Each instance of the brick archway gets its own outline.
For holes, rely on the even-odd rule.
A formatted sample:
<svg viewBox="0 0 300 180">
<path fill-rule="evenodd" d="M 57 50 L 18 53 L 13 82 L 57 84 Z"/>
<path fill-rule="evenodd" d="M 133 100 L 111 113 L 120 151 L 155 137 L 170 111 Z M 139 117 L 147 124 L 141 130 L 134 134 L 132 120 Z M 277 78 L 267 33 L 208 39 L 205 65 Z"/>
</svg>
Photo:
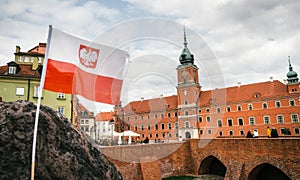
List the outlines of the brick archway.
<svg viewBox="0 0 300 180">
<path fill-rule="evenodd" d="M 284 163 L 284 161 L 279 161 L 278 159 L 274 159 L 269 157 L 260 157 L 259 159 L 255 159 L 253 162 L 248 165 L 246 172 L 247 177 L 249 177 L 252 172 L 256 168 L 262 168 L 262 166 L 260 165 L 269 165 L 272 166 L 277 169 L 290 178 L 294 179 L 293 177 L 289 177 L 290 174 L 289 173 L 290 169 L 289 166 Z M 256 169 L 258 170 L 260 169 Z"/>
<path fill-rule="evenodd" d="M 276 167 L 268 163 L 264 163 L 255 167 L 249 174 L 247 179 L 250 180 L 262 180 L 266 179 L 279 180 L 290 180 L 290 179 L 286 174 Z"/>
<path fill-rule="evenodd" d="M 212 155 L 211 155 L 209 156 L 208 156 L 201 161 L 198 171 L 198 175 L 208 175 L 208 174 L 212 175 L 216 175 L 220 176 L 225 177 L 227 169 L 226 167 L 219 159 Z"/>
</svg>

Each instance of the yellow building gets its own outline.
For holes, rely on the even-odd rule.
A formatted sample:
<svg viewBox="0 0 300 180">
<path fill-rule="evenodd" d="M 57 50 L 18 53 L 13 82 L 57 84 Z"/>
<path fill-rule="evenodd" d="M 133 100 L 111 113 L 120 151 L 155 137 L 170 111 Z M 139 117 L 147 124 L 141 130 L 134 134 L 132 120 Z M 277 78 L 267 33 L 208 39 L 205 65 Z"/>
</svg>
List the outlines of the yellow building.
<svg viewBox="0 0 300 180">
<path fill-rule="evenodd" d="M 16 47 L 15 57 L 15 61 L 8 62 L 6 66 L 0 66 L 0 101 L 10 102 L 20 100 L 24 100 L 32 102 L 37 103 L 38 98 L 38 94 L 44 59 L 45 52 L 46 48 L 46 43 L 39 43 L 39 45 L 26 52 L 21 52 L 19 46 Z M 59 93 L 43 90 L 41 104 L 52 108 L 57 111 L 62 113 L 69 119 L 71 119 L 71 114 L 72 100 L 70 94 Z"/>
</svg>

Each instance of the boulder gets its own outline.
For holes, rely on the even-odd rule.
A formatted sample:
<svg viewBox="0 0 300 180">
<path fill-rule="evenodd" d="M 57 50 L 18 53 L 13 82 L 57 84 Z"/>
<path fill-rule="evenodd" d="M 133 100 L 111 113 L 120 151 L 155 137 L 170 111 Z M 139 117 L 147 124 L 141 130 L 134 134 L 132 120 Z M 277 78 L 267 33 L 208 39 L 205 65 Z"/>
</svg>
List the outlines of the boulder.
<svg viewBox="0 0 300 180">
<path fill-rule="evenodd" d="M 73 127 L 68 119 L 64 117 L 59 113 L 50 108 L 42 105 L 40 109 L 35 162 L 35 179 L 70 179 L 74 180 L 79 179 L 122 179 L 121 175 L 114 164 L 108 160 L 106 156 L 90 143 L 85 135 L 78 129 Z M 0 102 L 0 179 L 30 179 L 31 175 L 31 169 L 32 149 L 34 126 L 36 111 L 37 107 L 33 103 L 24 101 L 19 101 L 15 102 Z"/>
</svg>

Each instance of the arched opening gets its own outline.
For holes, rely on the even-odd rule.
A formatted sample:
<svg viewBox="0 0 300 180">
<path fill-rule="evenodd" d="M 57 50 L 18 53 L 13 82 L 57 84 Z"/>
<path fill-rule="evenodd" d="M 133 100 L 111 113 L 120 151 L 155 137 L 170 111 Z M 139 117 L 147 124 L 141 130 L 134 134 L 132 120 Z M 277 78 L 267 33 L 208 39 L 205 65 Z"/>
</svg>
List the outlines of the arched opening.
<svg viewBox="0 0 300 180">
<path fill-rule="evenodd" d="M 248 180 L 290 180 L 290 178 L 284 173 L 279 169 L 276 167 L 272 165 L 267 163 L 264 163 L 257 166 L 249 173 Z"/>
<path fill-rule="evenodd" d="M 207 176 L 214 177 L 214 179 L 224 179 L 226 173 L 226 169 L 227 169 L 223 163 L 220 160 L 213 156 L 209 156 L 203 160 L 200 165 L 199 172 L 198 174 L 202 176 Z"/>
<path fill-rule="evenodd" d="M 185 135 L 186 138 L 191 138 L 191 136 L 190 132 L 186 132 Z"/>
</svg>

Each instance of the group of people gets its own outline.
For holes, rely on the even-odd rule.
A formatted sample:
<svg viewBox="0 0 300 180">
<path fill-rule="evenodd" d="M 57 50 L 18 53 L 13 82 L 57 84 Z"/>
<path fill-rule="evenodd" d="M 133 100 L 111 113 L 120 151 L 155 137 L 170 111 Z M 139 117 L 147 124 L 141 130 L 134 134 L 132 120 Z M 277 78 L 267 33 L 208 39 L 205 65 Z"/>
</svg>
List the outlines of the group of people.
<svg viewBox="0 0 300 180">
<path fill-rule="evenodd" d="M 278 137 L 278 134 L 276 129 L 274 128 L 270 128 L 268 125 L 267 130 L 267 134 L 268 138 L 271 138 Z M 249 138 L 258 138 L 258 131 L 256 129 L 253 131 L 253 135 L 250 131 L 250 130 L 248 131 L 246 137 Z"/>
</svg>

